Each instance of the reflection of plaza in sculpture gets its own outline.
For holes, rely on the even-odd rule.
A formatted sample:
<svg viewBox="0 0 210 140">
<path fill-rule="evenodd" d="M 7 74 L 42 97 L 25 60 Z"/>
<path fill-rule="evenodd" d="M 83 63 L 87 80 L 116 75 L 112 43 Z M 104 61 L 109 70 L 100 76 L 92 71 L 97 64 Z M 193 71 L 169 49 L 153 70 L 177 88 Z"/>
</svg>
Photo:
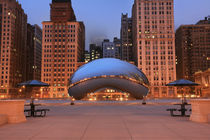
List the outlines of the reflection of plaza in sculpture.
<svg viewBox="0 0 210 140">
<path fill-rule="evenodd" d="M 69 91 L 69 95 L 74 97 L 76 99 L 81 99 L 85 97 L 88 93 L 94 93 L 94 92 L 104 88 L 113 89 L 115 89 L 128 93 L 135 98 L 138 99 L 142 98 L 142 97 L 147 95 L 149 90 L 148 88 L 149 84 L 148 80 L 144 74 L 135 66 L 127 62 L 116 59 L 111 58 L 107 58 L 105 59 L 101 59 L 93 61 L 83 66 L 77 70 L 71 78 L 70 81 Z"/>
<path fill-rule="evenodd" d="M 89 92 L 85 98 L 83 98 L 83 100 L 96 101 L 122 101 L 135 100 L 135 98 L 131 97 L 130 94 L 119 90 L 114 89 L 104 88 L 105 89 L 101 89 L 97 91 L 90 93 Z"/>
</svg>

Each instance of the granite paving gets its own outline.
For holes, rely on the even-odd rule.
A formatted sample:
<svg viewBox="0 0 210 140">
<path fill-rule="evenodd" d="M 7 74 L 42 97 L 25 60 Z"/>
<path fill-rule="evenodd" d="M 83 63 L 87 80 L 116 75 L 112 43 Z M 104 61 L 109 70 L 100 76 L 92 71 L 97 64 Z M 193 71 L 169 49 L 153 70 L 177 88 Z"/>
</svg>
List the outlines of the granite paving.
<svg viewBox="0 0 210 140">
<path fill-rule="evenodd" d="M 172 107 L 172 105 L 148 104 L 150 105 L 132 104 L 77 104 L 73 106 L 69 105 L 58 106 L 60 105 L 48 106 L 44 106 L 44 108 L 49 108 L 51 111 L 47 113 L 47 117 L 27 118 L 27 122 L 18 124 L 7 124 L 0 127 L 0 140 L 198 140 L 210 140 L 210 123 L 199 123 L 191 122 L 188 117 L 171 117 L 165 109 Z"/>
</svg>

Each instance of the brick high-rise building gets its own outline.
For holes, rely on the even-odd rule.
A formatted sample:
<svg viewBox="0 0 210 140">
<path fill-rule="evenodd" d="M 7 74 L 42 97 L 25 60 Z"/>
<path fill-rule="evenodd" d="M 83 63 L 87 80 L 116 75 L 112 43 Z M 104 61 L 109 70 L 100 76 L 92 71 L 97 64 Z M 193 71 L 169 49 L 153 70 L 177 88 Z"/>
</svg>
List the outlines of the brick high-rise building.
<svg viewBox="0 0 210 140">
<path fill-rule="evenodd" d="M 133 61 L 133 49 L 132 32 L 132 18 L 130 18 L 129 19 L 128 14 L 122 14 L 121 19 L 121 32 L 120 36 L 121 40 L 121 59 L 127 61 Z"/>
<path fill-rule="evenodd" d="M 26 72 L 27 70 L 26 80 L 41 80 L 41 70 L 42 46 L 42 29 L 37 25 L 32 25 L 28 24 L 27 27 L 27 67 L 25 68 L 27 68 Z"/>
<path fill-rule="evenodd" d="M 77 69 L 77 62 L 84 61 L 85 43 L 85 28 L 83 22 L 77 22 L 73 9 L 72 10 L 71 0 L 52 0 L 51 9 L 51 21 L 45 21 L 41 24 L 43 24 L 43 30 L 42 53 L 42 81 L 50 84 L 48 91 L 50 93 L 50 97 L 64 97 L 68 96 L 68 86 L 69 80 L 71 76 Z M 43 89 L 44 93 L 46 89 Z"/>
<path fill-rule="evenodd" d="M 191 80 L 195 80 L 194 77 L 195 72 L 200 71 L 204 71 L 210 68 L 210 18 L 205 18 L 205 20 L 200 20 L 197 24 L 193 25 L 183 25 L 178 28 L 176 32 L 176 45 L 177 65 L 177 78 L 179 79 L 183 78 Z"/>
<path fill-rule="evenodd" d="M 27 23 L 27 16 L 19 3 L 15 0 L 0 0 L 0 98 L 5 98 L 10 97 L 15 94 L 17 93 L 17 84 L 26 80 L 26 55 Z"/>
<path fill-rule="evenodd" d="M 135 0 L 132 10 L 132 22 L 133 26 L 132 27 L 133 37 L 134 55 L 134 59 L 137 66 L 145 73 L 149 80 L 151 85 L 150 95 L 154 97 L 171 97 L 175 96 L 174 90 L 165 86 L 169 82 L 176 80 L 176 76 L 175 53 L 175 45 L 174 22 L 174 5 L 173 0 Z"/>
</svg>

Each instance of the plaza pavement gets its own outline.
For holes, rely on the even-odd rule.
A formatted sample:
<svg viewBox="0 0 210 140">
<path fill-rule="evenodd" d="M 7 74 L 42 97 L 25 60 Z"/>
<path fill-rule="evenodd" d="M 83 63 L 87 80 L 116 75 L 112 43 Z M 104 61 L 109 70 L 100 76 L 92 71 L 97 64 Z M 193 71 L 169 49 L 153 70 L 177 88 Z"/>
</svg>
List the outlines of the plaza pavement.
<svg viewBox="0 0 210 140">
<path fill-rule="evenodd" d="M 166 110 L 168 108 L 172 105 L 159 105 L 149 104 L 145 106 L 138 104 L 77 104 L 73 106 L 68 105 L 62 106 L 45 106 L 45 108 L 49 108 L 51 111 L 47 113 L 47 117 L 41 118 L 27 118 L 27 122 L 19 124 L 8 124 L 0 127 L 0 140 L 199 140 L 210 140 L 210 123 L 196 123 L 189 121 L 189 118 L 183 117 L 171 117 Z"/>
</svg>

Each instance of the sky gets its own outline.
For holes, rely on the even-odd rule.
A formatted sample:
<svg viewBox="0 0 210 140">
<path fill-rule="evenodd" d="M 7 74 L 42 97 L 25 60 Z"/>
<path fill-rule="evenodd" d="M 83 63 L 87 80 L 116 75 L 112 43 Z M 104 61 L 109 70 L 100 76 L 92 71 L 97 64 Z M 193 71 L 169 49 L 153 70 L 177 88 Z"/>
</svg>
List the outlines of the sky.
<svg viewBox="0 0 210 140">
<path fill-rule="evenodd" d="M 78 21 L 83 21 L 85 25 L 86 29 L 86 50 L 90 43 L 96 43 L 101 41 L 106 38 L 112 41 L 114 36 L 120 38 L 121 16 L 122 13 L 128 13 L 129 16 L 131 16 L 131 11 L 134 0 L 72 0 L 72 5 L 76 15 Z M 204 17 L 210 15 L 210 0 L 174 0 L 174 6 L 175 10 L 174 14 L 175 18 L 175 29 L 177 29 L 180 25 L 185 24 L 194 24 L 201 19 L 204 19 Z M 50 17 L 50 4 L 52 0 L 18 0 L 22 6 L 25 12 L 28 16 L 28 22 L 31 24 L 37 24 L 42 28 L 42 21 L 49 21 Z"/>
</svg>

